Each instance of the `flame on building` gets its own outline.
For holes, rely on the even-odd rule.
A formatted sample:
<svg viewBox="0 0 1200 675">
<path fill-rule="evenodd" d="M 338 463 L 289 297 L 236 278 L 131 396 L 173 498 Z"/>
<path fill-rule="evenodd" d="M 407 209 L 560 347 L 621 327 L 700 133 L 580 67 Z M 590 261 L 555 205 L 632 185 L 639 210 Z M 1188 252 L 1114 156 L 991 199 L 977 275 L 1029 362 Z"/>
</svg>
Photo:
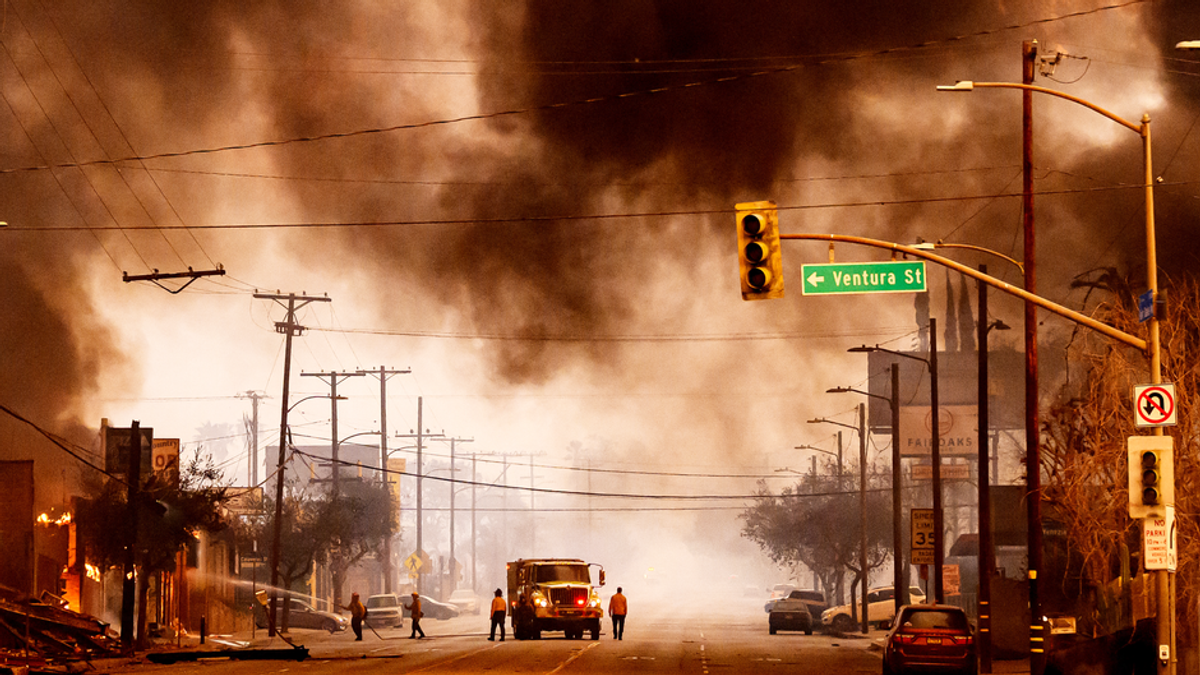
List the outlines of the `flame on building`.
<svg viewBox="0 0 1200 675">
<path fill-rule="evenodd" d="M 97 582 L 101 582 L 101 572 L 98 567 L 89 563 L 85 563 L 86 573 L 87 578 Z"/>
<path fill-rule="evenodd" d="M 41 525 L 50 526 L 64 526 L 69 525 L 72 521 L 72 514 L 68 512 L 56 518 L 52 518 L 48 513 L 42 513 L 37 517 L 36 522 Z"/>
</svg>

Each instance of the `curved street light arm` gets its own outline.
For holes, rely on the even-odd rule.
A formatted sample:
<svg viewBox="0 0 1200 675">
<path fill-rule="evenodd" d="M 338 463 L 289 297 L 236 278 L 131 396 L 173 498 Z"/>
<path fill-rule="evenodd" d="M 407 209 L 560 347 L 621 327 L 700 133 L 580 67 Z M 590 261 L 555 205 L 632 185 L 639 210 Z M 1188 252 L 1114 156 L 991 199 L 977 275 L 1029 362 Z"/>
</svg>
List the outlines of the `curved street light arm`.
<svg viewBox="0 0 1200 675">
<path fill-rule="evenodd" d="M 1148 114 L 1143 116 L 1143 123 L 1139 125 L 1128 121 L 1112 112 L 1086 100 L 1060 91 L 1036 85 L 1004 82 L 983 82 L 962 81 L 950 86 L 941 85 L 937 86 L 937 91 L 971 91 L 975 88 L 1003 88 L 1027 90 L 1046 94 L 1068 100 L 1088 108 L 1133 131 L 1140 134 L 1145 133 L 1145 126 L 1149 121 Z"/>
<path fill-rule="evenodd" d="M 826 393 L 855 393 L 874 398 L 890 402 L 892 399 L 889 397 L 849 387 L 835 387 L 826 391 Z"/>
<path fill-rule="evenodd" d="M 815 419 L 807 420 L 807 423 L 813 424 L 820 423 L 826 423 L 844 427 L 857 431 L 858 431 L 859 427 L 854 425 L 824 418 L 817 418 Z"/>
<path fill-rule="evenodd" d="M 970 250 L 995 256 L 1004 260 L 1017 267 L 1023 276 L 1024 274 L 1024 264 L 1008 255 L 984 247 L 971 244 L 959 243 L 949 243 L 940 240 L 936 242 L 920 242 L 912 246 L 922 250 L 932 250 L 938 248 L 956 248 Z"/>
<path fill-rule="evenodd" d="M 1136 348 L 1144 353 L 1148 353 L 1148 342 L 1079 312 L 1075 311 L 971 268 L 939 255 L 907 245 L 864 237 L 833 234 L 781 234 L 779 239 L 787 239 L 838 242 L 863 245 L 903 253 L 930 261 L 981 281 L 992 287 L 1030 302 L 1053 313 L 1090 328 L 1118 341 Z M 908 354 L 912 358 L 919 358 Z"/>
</svg>

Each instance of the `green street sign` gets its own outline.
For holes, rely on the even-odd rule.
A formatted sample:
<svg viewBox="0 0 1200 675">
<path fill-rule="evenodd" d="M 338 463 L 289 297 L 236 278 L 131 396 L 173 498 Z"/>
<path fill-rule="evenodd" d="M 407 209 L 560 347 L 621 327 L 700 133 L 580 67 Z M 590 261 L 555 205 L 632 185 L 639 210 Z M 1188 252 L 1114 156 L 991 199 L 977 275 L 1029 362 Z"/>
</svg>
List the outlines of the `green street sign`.
<svg viewBox="0 0 1200 675">
<path fill-rule="evenodd" d="M 885 262 L 808 264 L 802 265 L 802 294 L 808 295 L 879 293 L 926 292 L 925 261 L 890 261 Z"/>
</svg>

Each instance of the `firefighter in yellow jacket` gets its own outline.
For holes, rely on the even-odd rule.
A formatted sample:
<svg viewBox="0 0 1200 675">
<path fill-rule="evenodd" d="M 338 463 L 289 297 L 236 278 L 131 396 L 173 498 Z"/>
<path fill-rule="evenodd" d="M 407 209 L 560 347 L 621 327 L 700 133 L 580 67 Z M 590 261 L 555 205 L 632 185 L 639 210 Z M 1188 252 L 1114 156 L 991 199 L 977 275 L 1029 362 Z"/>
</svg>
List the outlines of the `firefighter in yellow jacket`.
<svg viewBox="0 0 1200 675">
<path fill-rule="evenodd" d="M 494 593 L 494 597 L 491 604 L 491 624 L 489 641 L 494 641 L 497 627 L 499 625 L 500 633 L 500 641 L 505 641 L 505 631 L 506 603 L 501 589 L 497 588 Z"/>
</svg>

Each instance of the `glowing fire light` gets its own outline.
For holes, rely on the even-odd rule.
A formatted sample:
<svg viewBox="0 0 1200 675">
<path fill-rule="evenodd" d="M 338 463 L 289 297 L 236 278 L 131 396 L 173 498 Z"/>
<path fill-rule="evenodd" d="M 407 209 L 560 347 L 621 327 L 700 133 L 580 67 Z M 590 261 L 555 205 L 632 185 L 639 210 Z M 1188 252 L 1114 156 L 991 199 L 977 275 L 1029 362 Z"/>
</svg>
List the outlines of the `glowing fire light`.
<svg viewBox="0 0 1200 675">
<path fill-rule="evenodd" d="M 65 513 L 56 519 L 51 519 L 50 515 L 46 513 L 43 513 L 38 516 L 36 523 L 48 526 L 52 525 L 59 526 L 64 526 L 70 524 L 72 521 L 72 513 Z"/>
<path fill-rule="evenodd" d="M 100 569 L 96 566 L 89 563 L 85 563 L 86 571 L 86 575 L 88 578 L 98 582 L 101 581 L 101 574 Z"/>
</svg>

